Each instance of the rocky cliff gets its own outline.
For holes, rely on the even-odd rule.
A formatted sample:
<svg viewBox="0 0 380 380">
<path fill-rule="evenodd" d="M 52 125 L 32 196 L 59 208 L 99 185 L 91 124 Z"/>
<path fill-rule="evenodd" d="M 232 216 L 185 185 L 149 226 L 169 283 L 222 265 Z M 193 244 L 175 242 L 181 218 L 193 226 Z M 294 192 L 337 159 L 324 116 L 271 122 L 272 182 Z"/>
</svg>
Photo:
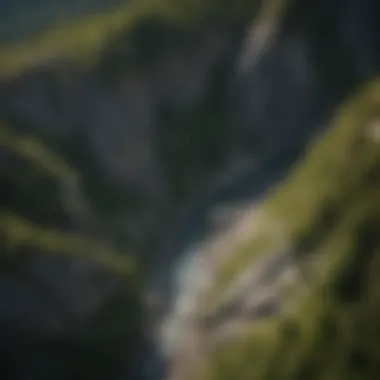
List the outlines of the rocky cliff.
<svg viewBox="0 0 380 380">
<path fill-rule="evenodd" d="M 1 349 L 13 378 L 138 378 L 159 379 L 302 378 L 309 376 L 375 378 L 377 355 L 366 336 L 375 335 L 376 300 L 372 283 L 363 285 L 376 261 L 378 130 L 377 114 L 379 93 L 375 80 L 379 67 L 379 6 L 376 1 L 238 1 L 231 5 L 214 2 L 155 2 L 146 0 L 56 31 L 49 31 L 39 39 L 0 48 L 0 145 L 2 265 L 0 279 L 0 313 Z M 324 329 L 332 329 L 329 355 L 324 352 Z M 375 83 L 350 100 L 364 83 Z M 348 366 L 350 360 L 359 361 L 359 370 Z M 294 350 L 282 349 L 293 343 Z M 368 333 L 359 334 L 367 325 Z"/>
<path fill-rule="evenodd" d="M 378 370 L 378 347 L 372 342 L 378 328 L 376 319 L 378 304 L 374 282 L 376 277 L 378 242 L 378 211 L 376 207 L 378 196 L 378 130 L 379 88 L 377 82 L 373 82 L 343 106 L 331 123 L 331 129 L 308 149 L 283 184 L 272 187 L 269 195 L 246 202 L 240 215 L 230 218 L 230 223 L 199 243 L 185 254 L 187 259 L 179 262 L 172 285 L 176 289 L 174 299 L 157 333 L 164 352 L 170 359 L 169 379 L 197 378 L 212 379 L 248 378 L 266 379 L 331 378 L 353 378 L 374 379 Z"/>
</svg>

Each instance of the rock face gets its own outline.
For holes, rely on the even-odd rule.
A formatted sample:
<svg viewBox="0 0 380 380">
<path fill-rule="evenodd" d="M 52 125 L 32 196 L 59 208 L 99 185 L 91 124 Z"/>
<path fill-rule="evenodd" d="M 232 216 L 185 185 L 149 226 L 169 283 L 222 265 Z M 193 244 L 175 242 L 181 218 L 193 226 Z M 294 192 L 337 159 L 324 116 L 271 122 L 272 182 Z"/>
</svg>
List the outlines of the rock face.
<svg viewBox="0 0 380 380">
<path fill-rule="evenodd" d="M 222 290 L 221 304 L 216 303 L 216 311 L 228 301 L 235 303 L 234 314 L 220 320 L 207 331 L 208 341 L 220 330 L 232 334 L 213 351 L 217 358 L 205 378 L 228 378 L 233 373 L 242 378 L 295 378 L 312 375 L 319 379 L 328 377 L 345 378 L 356 375 L 371 379 L 378 366 L 378 347 L 372 343 L 370 336 L 377 331 L 378 325 L 373 318 L 379 305 L 372 282 L 377 267 L 379 242 L 377 227 L 379 212 L 377 205 L 378 181 L 370 173 L 377 172 L 379 156 L 378 142 L 367 134 L 378 116 L 379 102 L 379 86 L 376 80 L 344 106 L 332 122 L 331 131 L 319 140 L 281 188 L 260 207 L 262 213 L 260 221 L 264 225 L 258 233 L 253 232 L 248 241 L 234 247 L 234 254 L 221 265 L 229 271 L 226 288 L 226 277 L 213 283 L 218 293 L 223 289 L 236 289 L 242 276 L 251 261 L 257 273 L 262 263 L 275 271 L 276 261 L 280 259 L 281 275 L 257 277 L 251 288 L 244 294 Z M 245 308 L 250 298 L 264 305 L 274 292 L 279 310 L 272 319 L 263 319 L 256 311 L 246 317 Z M 359 353 L 366 365 L 362 366 L 351 358 Z M 288 268 L 299 273 L 287 276 L 287 281 L 282 280 Z M 288 259 L 282 261 L 283 251 L 299 264 L 297 266 Z M 278 226 L 282 226 L 284 233 L 277 238 Z M 351 175 L 345 181 L 342 176 L 348 169 Z M 227 327 L 235 320 L 234 333 Z M 231 268 L 231 261 L 239 264 Z M 268 263 L 261 261 L 264 255 Z M 355 156 L 355 164 L 350 160 Z"/>
<path fill-rule="evenodd" d="M 306 379 L 310 371 L 297 355 L 289 359 L 289 369 L 276 364 L 280 341 L 275 339 L 278 323 L 288 325 L 288 314 L 300 319 L 305 295 L 319 302 L 336 302 L 334 297 L 319 297 L 324 278 L 333 280 L 355 242 L 350 240 L 335 249 L 334 237 L 357 225 L 366 235 L 367 223 L 346 205 L 357 204 L 359 215 L 377 215 L 375 174 L 378 158 L 376 109 L 378 105 L 378 85 L 355 106 L 341 112 L 342 123 L 330 119 L 341 102 L 362 83 L 370 80 L 379 70 L 379 4 L 374 0 L 326 1 L 262 2 L 258 13 L 243 1 L 238 2 L 250 15 L 217 18 L 218 10 L 197 23 L 165 22 L 158 17 L 142 15 L 110 42 L 94 67 L 84 68 L 60 58 L 0 82 L 0 184 L 6 196 L 1 199 L 1 237 L 0 311 L 1 353 L 21 358 L 14 378 L 51 378 L 61 372 L 63 378 L 133 378 L 182 380 L 192 376 L 198 379 L 263 378 Z M 360 323 L 348 308 L 337 303 L 335 324 L 347 315 L 352 323 Z M 376 246 L 371 217 L 364 245 Z M 312 324 L 323 314 L 310 306 Z M 251 363 L 258 346 L 263 347 L 256 366 Z M 300 332 L 291 324 L 283 334 L 296 335 Z M 310 152 L 308 145 L 320 133 L 322 138 Z M 133 263 L 138 262 L 143 270 L 143 284 Z M 376 356 L 365 356 L 372 369 Z M 342 286 L 352 290 L 351 277 Z M 368 317 L 367 309 L 354 309 Z M 330 252 L 331 260 L 319 253 Z"/>
<path fill-rule="evenodd" d="M 310 139 L 310 135 L 319 131 L 326 120 L 345 94 L 359 83 L 364 82 L 377 73 L 379 58 L 376 53 L 379 42 L 376 31 L 375 19 L 379 12 L 377 2 L 369 1 L 359 6 L 354 0 L 344 7 L 338 1 L 296 5 L 287 9 L 285 2 L 273 2 L 272 12 L 269 5 L 260 13 L 247 34 L 238 63 L 238 77 L 241 84 L 237 90 L 243 126 L 248 143 L 251 135 L 252 145 L 264 146 L 264 152 L 269 151 L 273 154 L 287 148 L 290 144 L 303 145 Z M 359 46 L 364 47 L 360 53 L 356 50 Z M 282 139 L 277 138 L 281 130 Z M 330 54 L 330 49 L 335 51 L 334 55 Z M 366 23 L 365 29 L 359 25 Z M 363 64 L 364 60 L 372 64 Z"/>
<path fill-rule="evenodd" d="M 237 59 L 237 76 L 234 89 L 240 110 L 238 127 L 247 145 L 259 156 L 245 180 L 236 181 L 229 197 L 223 197 L 228 191 L 228 185 L 223 185 L 188 217 L 179 231 L 173 233 L 177 242 L 171 245 L 171 266 L 162 265 L 160 274 L 152 285 L 152 298 L 156 300 L 152 313 L 156 321 L 154 332 L 163 357 L 162 362 L 169 361 L 167 379 L 202 378 L 200 374 L 192 372 L 197 365 L 201 367 L 209 349 L 213 350 L 222 343 L 228 353 L 217 362 L 222 368 L 212 375 L 214 379 L 240 377 L 239 365 L 244 365 L 243 360 L 231 365 L 232 370 L 223 374 L 224 368 L 233 362 L 235 353 L 228 351 L 229 339 L 255 328 L 255 320 L 277 316 L 292 306 L 294 300 L 307 294 L 307 275 L 299 267 L 292 234 L 288 235 L 286 216 L 284 220 L 268 220 L 260 211 L 261 196 L 272 189 L 289 171 L 297 156 L 311 138 L 329 126 L 331 116 L 348 92 L 377 73 L 379 62 L 376 56 L 377 34 L 370 31 L 374 14 L 379 15 L 378 5 L 369 1 L 362 9 L 360 15 L 352 13 L 354 8 L 342 9 L 340 2 L 326 3 L 297 5 L 281 11 L 279 17 L 263 11 L 247 35 L 241 56 Z M 357 34 L 363 38 L 361 46 L 367 45 L 368 50 L 356 56 L 352 34 L 344 30 L 348 18 L 356 19 L 356 26 L 368 18 L 369 22 L 368 29 Z M 231 207 L 234 211 L 221 226 L 210 216 L 224 207 Z M 378 92 L 369 94 L 368 109 L 376 110 Z M 248 250 L 257 251 L 259 258 L 246 267 L 243 263 L 250 258 Z M 328 39 L 332 40 L 338 53 L 330 62 Z M 273 239 L 274 249 L 262 247 L 263 239 Z M 219 276 L 225 281 L 232 282 L 231 287 L 219 289 Z M 365 55 L 372 63 L 367 70 L 361 70 Z M 247 347 L 247 352 L 266 342 L 261 340 Z M 315 184 L 321 198 L 329 191 Z M 239 269 L 235 268 L 238 262 L 237 256 L 241 249 L 243 257 Z M 242 375 L 250 378 L 259 376 L 252 370 Z M 248 209 L 246 218 L 239 214 L 239 209 Z M 296 195 L 302 180 L 292 187 Z M 343 73 L 339 62 L 348 65 Z M 304 172 L 313 171 L 307 165 L 307 157 Z M 241 192 L 245 190 L 248 198 L 242 199 Z M 321 147 L 318 154 L 323 158 L 324 152 Z M 359 133 L 366 134 L 364 125 Z M 245 358 L 249 367 L 249 352 Z M 276 162 L 275 167 L 267 162 Z M 249 191 L 246 183 L 252 184 Z M 325 35 L 324 27 L 330 31 Z M 293 211 L 289 207 L 290 219 Z M 267 236 L 266 227 L 271 231 Z"/>
<path fill-rule="evenodd" d="M 139 290 L 136 286 L 137 271 L 129 268 L 131 255 L 142 260 L 144 267 L 150 262 L 143 258 L 153 256 L 152 248 L 183 200 L 191 195 L 191 190 L 177 195 L 182 180 L 164 160 L 172 161 L 174 156 L 164 157 L 167 144 L 175 153 L 187 137 L 180 129 L 185 115 L 176 116 L 172 131 L 167 131 L 162 113 L 167 107 L 174 116 L 177 112 L 191 114 L 208 96 L 214 71 L 218 71 L 230 53 L 232 42 L 217 30 L 203 35 L 188 29 L 173 27 L 160 39 L 154 33 L 154 21 L 148 21 L 148 27 L 137 23 L 135 35 L 124 37 L 135 44 L 131 55 L 136 61 L 131 64 L 128 56 L 123 60 L 117 56 L 118 46 L 112 47 L 97 67 L 87 71 L 63 61 L 40 66 L 11 79 L 2 78 L 0 99 L 1 123 L 1 183 L 6 195 L 1 201 L 2 258 L 0 327 L 4 334 L 2 352 L 21 358 L 17 366 L 30 368 L 26 374 L 12 371 L 16 378 L 31 376 L 51 378 L 60 366 L 66 378 L 82 378 L 82 372 L 93 378 L 107 378 L 127 371 L 126 377 L 132 376 L 130 367 L 140 350 Z M 163 45 L 147 63 L 140 49 L 146 49 L 138 39 L 145 34 L 147 46 L 153 42 Z M 202 160 L 192 162 L 193 187 L 202 186 L 206 178 L 196 178 L 196 170 L 202 169 Z M 222 167 L 217 161 L 204 171 L 208 176 Z M 190 42 L 183 50 L 179 44 L 189 34 Z M 196 156 L 196 146 L 183 152 Z M 186 177 L 190 169 L 183 166 L 180 174 Z M 206 141 L 204 151 L 214 144 Z M 113 64 L 119 65 L 117 69 L 109 71 Z M 180 139 L 172 138 L 173 131 Z M 158 21 L 161 29 L 167 27 Z M 173 42 L 165 36 L 175 37 Z M 153 32 L 148 30 L 153 22 Z M 198 120 L 205 123 L 203 115 Z"/>
<path fill-rule="evenodd" d="M 371 278 L 375 276 L 378 258 L 378 196 L 379 188 L 376 174 L 379 163 L 379 146 L 371 131 L 377 123 L 379 106 L 379 83 L 375 80 L 344 106 L 333 120 L 330 131 L 322 135 L 282 185 L 277 187 L 273 195 L 245 206 L 245 215 L 238 218 L 227 228 L 182 253 L 183 257 L 171 271 L 177 276 L 171 286 L 176 292 L 157 333 L 162 352 L 170 358 L 167 379 L 203 378 L 208 379 L 229 379 L 232 375 L 250 379 L 284 378 L 294 379 L 311 373 L 321 379 L 334 373 L 334 378 L 345 378 L 357 372 L 365 378 L 371 378 L 378 365 L 378 346 L 371 344 L 371 337 L 379 329 L 374 317 L 379 306 Z M 359 351 L 365 367 L 350 361 Z"/>
</svg>

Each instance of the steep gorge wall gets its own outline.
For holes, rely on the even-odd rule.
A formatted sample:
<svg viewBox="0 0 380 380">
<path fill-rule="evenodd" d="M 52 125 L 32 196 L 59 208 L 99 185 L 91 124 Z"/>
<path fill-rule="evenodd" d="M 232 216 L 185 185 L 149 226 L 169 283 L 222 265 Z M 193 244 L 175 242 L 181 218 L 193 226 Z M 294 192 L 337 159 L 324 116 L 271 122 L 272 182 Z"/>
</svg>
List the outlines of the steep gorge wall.
<svg viewBox="0 0 380 380">
<path fill-rule="evenodd" d="M 360 2 L 322 1 L 295 2 L 284 8 L 276 1 L 264 3 L 257 17 L 251 16 L 229 24 L 224 18 L 228 8 L 221 10 L 222 20 L 199 23 L 168 23 L 150 16 L 137 22 L 116 40 L 111 40 L 100 62 L 89 69 L 66 63 L 46 64 L 1 83 L 1 116 L 11 134 L 20 137 L 26 134 L 39 142 L 78 174 L 77 198 L 71 194 L 73 185 L 68 179 L 69 190 L 64 186 L 64 198 L 55 188 L 62 180 L 42 180 L 38 165 L 31 170 L 25 162 L 13 164 L 6 149 L 1 149 L 9 164 L 1 167 L 1 176 L 8 192 L 2 203 L 5 212 L 4 222 L 22 231 L 29 231 L 29 238 L 37 229 L 25 228 L 24 218 L 44 228 L 53 226 L 61 231 L 63 237 L 42 238 L 42 242 L 52 244 L 44 251 L 53 252 L 55 247 L 62 247 L 66 236 L 83 237 L 92 241 L 88 247 L 77 239 L 78 248 L 68 248 L 72 260 L 40 259 L 41 245 L 21 250 L 16 243 L 16 251 L 32 256 L 26 266 L 22 260 L 4 268 L 4 288 L 24 294 L 34 289 L 48 288 L 64 314 L 58 311 L 58 320 L 71 308 L 76 321 L 62 322 L 60 333 L 36 330 L 32 323 L 21 322 L 28 334 L 36 333 L 38 339 L 27 341 L 29 346 L 40 345 L 45 353 L 61 339 L 82 354 L 81 364 L 65 357 L 67 351 L 57 352 L 58 368 L 68 368 L 67 376 L 80 376 L 81 371 L 91 371 L 91 377 L 105 378 L 107 372 L 124 366 L 125 356 L 132 362 L 140 351 L 136 334 L 140 327 L 140 301 L 131 289 L 141 288 L 137 279 L 121 287 L 119 278 L 105 270 L 103 266 L 124 269 L 124 260 L 109 252 L 129 252 L 137 260 L 151 267 L 153 281 L 165 302 L 156 309 L 145 311 L 161 318 L 172 315 L 172 300 L 160 278 L 177 273 L 177 260 L 196 258 L 201 251 L 188 251 L 187 246 L 214 236 L 207 223 L 211 212 L 229 205 L 238 221 L 240 203 L 243 209 L 255 201 L 260 181 L 260 193 L 265 194 L 273 180 L 271 170 L 287 173 L 287 169 L 312 137 L 326 126 L 331 115 L 347 94 L 376 74 L 379 66 L 377 22 L 378 6 L 375 0 Z M 28 277 L 37 278 L 39 284 L 20 291 L 19 275 L 9 283 L 7 275 L 18 273 L 20 265 Z M 109 246 L 99 256 L 102 266 L 78 259 L 77 255 L 94 253 L 94 246 Z M 173 300 L 186 298 L 186 289 L 178 286 Z M 22 310 L 40 311 L 40 307 L 21 301 Z M 42 156 L 37 142 L 37 161 L 54 161 L 52 156 Z M 9 213 L 16 213 L 18 223 L 9 224 Z M 36 143 L 23 145 L 29 158 L 34 156 L 29 151 Z M 93 319 L 93 326 L 87 332 L 82 326 Z M 103 358 L 95 367 L 90 363 L 93 357 Z M 196 265 L 188 275 L 195 277 L 199 274 Z M 20 150 L 11 153 L 18 162 Z M 40 299 L 40 289 L 32 297 Z M 41 370 L 37 365 L 35 372 L 37 378 Z M 252 29 L 246 22 L 252 17 Z M 9 326 L 9 319 L 5 318 L 4 326 Z M 25 358 L 30 358 L 30 351 L 26 350 Z"/>
</svg>

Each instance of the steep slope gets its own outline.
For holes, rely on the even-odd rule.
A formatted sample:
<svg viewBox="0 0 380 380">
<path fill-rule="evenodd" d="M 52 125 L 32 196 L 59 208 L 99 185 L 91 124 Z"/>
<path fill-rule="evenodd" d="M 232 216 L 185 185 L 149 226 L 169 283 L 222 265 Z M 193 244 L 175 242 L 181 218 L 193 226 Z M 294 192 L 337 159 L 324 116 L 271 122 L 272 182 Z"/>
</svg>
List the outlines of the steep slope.
<svg viewBox="0 0 380 380">
<path fill-rule="evenodd" d="M 125 0 L 113 0 L 109 1 L 101 0 L 82 0 L 78 1 L 66 0 L 55 0 L 51 1 L 39 0 L 34 0 L 29 2 L 22 0 L 17 0 L 10 2 L 0 2 L 0 43 L 5 43 L 9 44 L 40 33 L 45 29 L 54 26 L 57 22 L 62 23 L 75 19 L 89 13 L 97 13 L 119 5 Z M 18 24 L 18 28 L 14 27 Z"/>
<path fill-rule="evenodd" d="M 380 163 L 379 134 L 380 81 L 372 81 L 356 96 L 346 102 L 332 122 L 331 127 L 309 150 L 282 185 L 276 187 L 266 200 L 257 204 L 223 234 L 197 248 L 197 254 L 204 263 L 192 270 L 192 287 L 198 295 L 191 307 L 168 313 L 168 327 L 173 331 L 173 324 L 182 320 L 180 333 L 171 332 L 177 340 L 170 379 L 194 378 L 227 379 L 234 377 L 241 379 L 299 379 L 303 378 L 328 379 L 375 378 L 378 372 L 379 352 L 375 337 L 378 333 L 377 315 L 379 307 L 376 284 L 379 247 L 379 193 L 378 172 Z M 206 372 L 191 374 L 197 364 L 206 366 Z M 208 268 L 204 283 L 200 271 Z"/>
<path fill-rule="evenodd" d="M 245 0 L 240 0 L 230 4 L 226 2 L 221 8 L 220 2 L 212 0 L 206 2 L 200 1 L 145 0 L 133 1 L 114 0 L 116 4 L 112 5 L 108 2 L 103 12 L 82 12 L 81 16 L 75 17 L 75 14 L 71 14 L 74 5 L 65 4 L 65 8 L 69 10 L 69 15 L 54 23 L 44 30 L 44 25 L 39 19 L 39 15 L 44 12 L 44 8 L 35 13 L 28 13 L 29 18 L 27 24 L 39 23 L 38 32 L 26 35 L 18 40 L 14 41 L 4 41 L 0 46 L 0 55 L 2 59 L 0 65 L 0 78 L 15 76 L 34 67 L 47 64 L 51 65 L 64 61 L 92 67 L 104 56 L 104 51 L 109 49 L 109 44 L 113 45 L 115 40 L 119 40 L 119 46 L 128 44 L 127 37 L 131 28 L 144 19 L 155 16 L 166 22 L 170 23 L 191 25 L 196 28 L 200 26 L 216 24 L 226 27 L 235 26 L 244 26 L 257 11 L 259 2 L 252 2 Z M 4 28 L 11 33 L 20 32 L 25 23 L 21 20 L 16 21 L 9 26 L 5 23 Z M 76 2 L 75 6 L 79 6 L 84 2 Z M 53 7 L 55 13 L 57 9 Z"/>
<path fill-rule="evenodd" d="M 157 238 L 183 195 L 201 182 L 197 177 L 183 187 L 181 178 L 166 179 L 170 169 L 162 165 L 157 154 L 158 134 L 162 107 L 167 106 L 186 110 L 199 105 L 204 96 L 209 97 L 210 78 L 230 48 L 230 37 L 225 42 L 218 30 L 204 33 L 175 15 L 176 22 L 166 24 L 166 17 L 149 17 L 155 10 L 140 3 L 138 10 L 121 10 L 111 15 L 103 14 L 51 32 L 34 41 L 1 48 L 2 75 L 0 92 L 1 144 L 0 180 L 2 189 L 0 231 L 1 235 L 0 314 L 1 351 L 8 365 L 0 370 L 17 378 L 117 378 L 122 375 L 130 379 L 140 350 L 141 334 L 139 270 L 134 266 L 136 258 L 143 262 L 144 255 L 153 255 L 148 249 Z M 118 38 L 111 39 L 99 56 L 92 50 L 106 41 L 108 27 L 121 32 Z M 209 122 L 211 116 L 202 110 L 192 123 Z M 152 43 L 157 45 L 146 66 L 144 52 L 150 51 Z M 88 58 L 89 66 L 77 64 L 77 57 Z M 220 143 L 205 141 L 203 152 Z M 166 134 L 164 144 L 179 145 Z M 196 163 L 199 167 L 202 162 L 190 148 Z M 187 177 L 189 171 L 186 166 L 182 176 Z M 200 124 L 201 137 L 206 133 Z"/>
<path fill-rule="evenodd" d="M 249 1 L 227 2 L 222 7 L 220 1 L 147 1 L 131 2 L 127 7 L 62 26 L 30 41 L 1 48 L 0 116 L 8 128 L 1 135 L 0 181 L 7 194 L 0 200 L 3 262 L 0 274 L 2 351 L 9 356 L 20 358 L 18 377 L 52 378 L 60 372 L 64 378 L 133 378 L 133 367 L 148 369 L 148 379 L 160 378 L 161 365 L 156 350 L 169 354 L 189 336 L 209 343 L 236 334 L 247 314 L 265 316 L 280 313 L 282 304 L 278 281 L 297 285 L 301 282 L 292 249 L 251 261 L 251 251 L 266 253 L 267 235 L 275 234 L 273 252 L 283 240 L 294 242 L 283 217 L 255 206 L 285 176 L 310 140 L 328 125 L 327 119 L 346 95 L 379 70 L 377 0 L 359 1 Z M 137 261 L 159 291 L 158 310 L 154 307 L 144 315 L 170 326 L 161 336 L 150 319 L 146 335 L 154 353 L 142 346 L 140 298 L 142 290 L 138 269 L 127 265 Z M 261 238 L 241 253 L 228 258 L 242 238 L 252 239 L 251 208 L 261 211 L 254 216 Z M 210 309 L 200 310 L 199 302 L 207 295 L 204 288 L 214 284 L 206 301 Z M 188 369 L 175 355 L 174 362 L 185 375 Z M 212 250 L 211 265 L 201 254 Z M 299 245 L 309 251 L 309 242 L 301 239 Z M 261 222 L 262 214 L 268 215 L 269 227 Z M 249 290 L 258 284 L 263 288 L 257 293 Z M 185 349 L 185 361 L 192 366 L 189 354 Z M 228 377 L 240 373 L 232 366 Z M 157 331 L 160 341 L 150 341 Z M 244 318 L 236 309 L 246 308 Z M 289 299 L 297 298 L 290 287 Z M 194 359 L 201 354 L 210 354 L 199 349 Z M 279 220 L 274 231 L 272 219 Z M 31 319 L 23 318 L 26 309 Z M 8 351 L 9 342 L 17 343 Z M 226 259 L 226 267 L 219 262 Z"/>
</svg>

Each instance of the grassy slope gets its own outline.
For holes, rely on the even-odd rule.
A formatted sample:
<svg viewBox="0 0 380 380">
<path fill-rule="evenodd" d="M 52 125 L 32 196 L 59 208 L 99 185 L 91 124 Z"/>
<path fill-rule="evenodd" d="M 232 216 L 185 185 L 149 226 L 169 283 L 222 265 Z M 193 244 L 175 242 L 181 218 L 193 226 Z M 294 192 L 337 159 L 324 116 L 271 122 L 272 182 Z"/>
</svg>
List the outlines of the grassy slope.
<svg viewBox="0 0 380 380">
<path fill-rule="evenodd" d="M 83 373 L 93 379 L 103 379 L 126 365 L 129 354 L 135 351 L 140 331 L 140 284 L 139 271 L 134 260 L 128 252 L 123 252 L 113 241 L 100 241 L 92 236 L 64 231 L 59 226 L 59 210 L 76 218 L 79 210 L 85 201 L 81 194 L 79 173 L 68 167 L 64 160 L 49 149 L 34 137 L 16 134 L 2 124 L 0 130 L 0 148 L 2 153 L 6 152 L 10 154 L 13 175 L 18 178 L 17 184 L 20 188 L 12 188 L 18 201 L 23 202 L 18 197 L 28 194 L 27 200 L 31 200 L 38 207 L 43 203 L 41 209 L 53 207 L 50 211 L 57 220 L 57 226 L 42 225 L 34 220 L 34 211 L 22 209 L 20 213 L 8 209 L 13 206 L 3 202 L 0 212 L 0 238 L 1 254 L 0 261 L 1 269 L 7 268 L 9 263 L 12 271 L 13 266 L 27 258 L 30 252 L 42 255 L 53 255 L 70 258 L 83 258 L 98 263 L 106 270 L 120 279 L 119 291 L 110 298 L 96 315 L 87 322 L 85 334 L 84 347 L 73 347 L 71 354 L 54 356 L 54 363 L 61 372 L 72 371 Z M 58 194 L 52 194 L 51 188 L 45 186 L 51 182 L 57 185 Z M 23 164 L 21 168 L 13 163 L 13 158 L 18 158 Z M 43 373 L 41 379 L 51 378 L 51 372 Z M 27 180 L 32 175 L 33 183 Z M 53 198 L 53 203 L 49 204 L 49 198 Z M 4 192 L 9 196 L 9 190 Z"/>
<path fill-rule="evenodd" d="M 107 268 L 121 275 L 128 275 L 133 273 L 133 265 L 127 256 L 116 253 L 111 249 L 101 245 L 97 242 L 90 239 L 76 235 L 68 235 L 61 231 L 36 225 L 22 216 L 19 216 L 1 209 L 0 216 L 0 225 L 4 234 L 6 251 L 13 254 L 23 247 L 33 247 L 43 252 L 61 254 L 81 256 L 98 261 Z M 84 202 L 78 188 L 79 175 L 75 171 L 68 167 L 64 161 L 58 157 L 37 140 L 27 136 L 19 136 L 9 132 L 3 125 L 0 129 L 0 149 L 22 158 L 29 166 L 29 170 L 36 172 L 38 177 L 49 177 L 52 181 L 57 183 L 60 190 L 58 201 L 69 215 L 71 211 L 70 205 L 65 203 L 65 196 L 69 197 L 69 202 L 74 202 L 76 211 L 82 207 Z M 34 201 L 39 202 L 38 193 Z"/>
<path fill-rule="evenodd" d="M 95 259 L 111 270 L 121 274 L 126 283 L 115 297 L 108 302 L 89 324 L 87 341 L 92 350 L 97 351 L 101 357 L 110 356 L 111 362 L 121 356 L 120 361 L 125 364 L 127 351 L 134 351 L 139 338 L 140 327 L 139 294 L 140 290 L 138 272 L 129 256 L 121 252 L 111 242 L 111 247 L 101 245 L 86 236 L 76 236 L 65 233 L 57 228 L 47 228 L 30 220 L 29 215 L 15 214 L 6 210 L 0 210 L 0 232 L 3 237 L 0 243 L 10 258 L 20 253 L 24 247 L 36 249 L 43 254 L 53 252 L 63 255 L 77 255 Z M 112 40 L 118 40 L 118 36 L 128 36 L 128 32 L 145 17 L 156 15 L 173 22 L 188 23 L 193 27 L 208 13 L 221 5 L 217 0 L 208 2 L 184 0 L 179 3 L 174 0 L 139 0 L 116 10 L 91 16 L 69 23 L 65 23 L 34 38 L 15 44 L 0 46 L 0 82 L 42 63 L 48 63 L 63 60 L 90 67 L 103 57 L 105 49 L 109 50 Z M 9 133 L 11 129 L 0 128 L 0 148 L 23 158 L 30 170 L 37 179 L 48 177 L 64 192 L 76 186 L 78 174 L 66 165 L 64 160 L 34 138 L 20 137 Z M 232 4 L 232 10 L 236 10 L 236 17 L 231 10 L 231 3 L 221 8 L 229 20 L 246 20 L 251 18 L 244 5 L 252 1 L 242 0 Z M 109 374 L 100 373 L 92 355 L 89 363 L 83 363 L 83 357 L 78 361 L 76 356 L 74 366 L 83 366 L 87 371 L 93 369 L 89 377 L 94 378 L 103 378 Z M 47 190 L 38 183 L 32 188 L 26 187 L 25 191 L 38 205 Z M 59 198 L 54 200 L 61 209 L 63 200 Z M 122 39 L 121 43 L 128 49 L 128 40 Z M 237 15 L 241 13 L 240 5 L 244 9 L 242 18 Z M 25 183 L 24 178 L 20 178 L 21 184 Z M 17 172 L 16 177 L 24 175 Z"/>
<path fill-rule="evenodd" d="M 196 27 L 198 21 L 215 19 L 226 24 L 250 20 L 256 5 L 247 0 L 242 0 L 232 3 L 221 4 L 213 0 L 205 1 L 192 1 L 184 0 L 180 2 L 171 0 L 138 0 L 106 12 L 90 15 L 71 22 L 64 22 L 56 27 L 26 41 L 0 46 L 0 77 L 6 78 L 41 63 L 54 62 L 59 59 L 73 60 L 90 64 L 94 63 L 110 41 L 121 33 L 123 34 L 147 16 L 156 15 L 169 22 L 189 23 Z"/>
<path fill-rule="evenodd" d="M 306 298 L 300 298 L 293 310 L 273 319 L 254 323 L 244 338 L 218 348 L 205 378 L 219 380 L 234 378 L 264 380 L 296 380 L 311 379 L 326 380 L 373 379 L 380 368 L 380 348 L 378 343 L 380 306 L 378 279 L 380 259 L 380 190 L 378 173 L 380 168 L 379 114 L 380 104 L 380 80 L 372 83 L 354 98 L 346 102 L 332 123 L 332 128 L 314 144 L 283 185 L 261 207 L 268 222 L 259 235 L 252 238 L 250 242 L 236 251 L 232 259 L 235 264 L 227 263 L 226 267 L 235 268 L 235 273 L 255 256 L 255 247 L 258 238 L 265 236 L 269 238 L 279 225 L 283 227 L 283 233 L 287 240 L 267 239 L 267 253 L 285 245 L 291 246 L 298 257 L 311 256 L 319 257 L 311 267 L 309 279 L 309 292 Z M 229 280 L 234 276 L 230 269 Z"/>
</svg>

